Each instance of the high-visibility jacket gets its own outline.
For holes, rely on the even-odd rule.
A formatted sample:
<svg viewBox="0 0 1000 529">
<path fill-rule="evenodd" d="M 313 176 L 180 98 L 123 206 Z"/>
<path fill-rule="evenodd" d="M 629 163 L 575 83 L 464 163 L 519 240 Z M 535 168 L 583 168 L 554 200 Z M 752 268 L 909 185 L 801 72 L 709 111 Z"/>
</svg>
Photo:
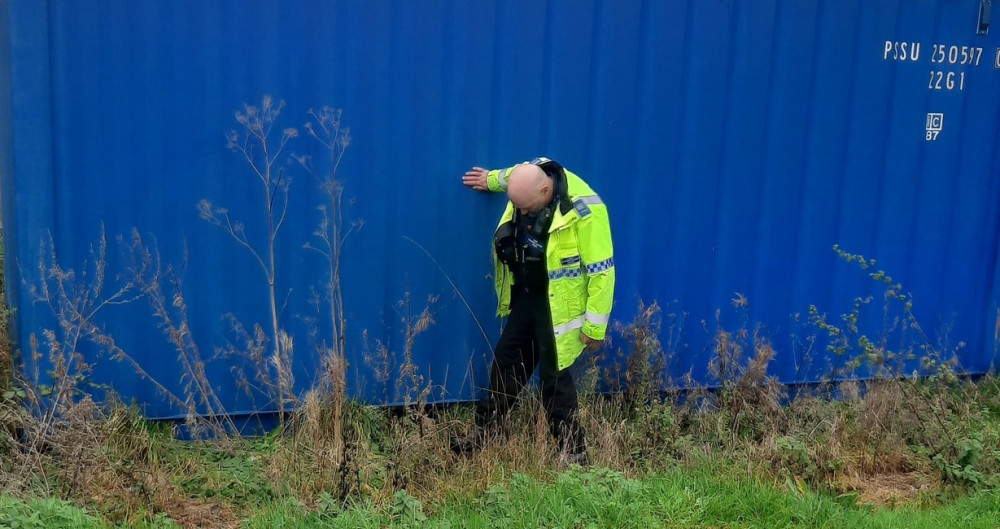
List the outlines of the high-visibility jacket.
<svg viewBox="0 0 1000 529">
<path fill-rule="evenodd" d="M 565 170 L 568 195 L 573 207 L 564 213 L 562 208 L 557 207 L 550 226 L 546 252 L 549 303 L 556 348 L 558 369 L 562 370 L 572 365 L 585 348 L 580 336 L 581 332 L 594 340 L 603 340 L 606 334 L 613 302 L 615 271 L 611 233 L 607 208 L 598 195 L 576 174 Z M 498 298 L 498 316 L 505 317 L 510 313 L 511 288 L 513 277 L 511 270 L 499 260 L 494 250 L 495 286 Z M 510 168 L 489 171 L 487 184 L 490 191 L 505 192 Z M 514 220 L 514 206 L 509 200 L 497 228 Z M 549 162 L 545 158 L 534 163 Z"/>
</svg>

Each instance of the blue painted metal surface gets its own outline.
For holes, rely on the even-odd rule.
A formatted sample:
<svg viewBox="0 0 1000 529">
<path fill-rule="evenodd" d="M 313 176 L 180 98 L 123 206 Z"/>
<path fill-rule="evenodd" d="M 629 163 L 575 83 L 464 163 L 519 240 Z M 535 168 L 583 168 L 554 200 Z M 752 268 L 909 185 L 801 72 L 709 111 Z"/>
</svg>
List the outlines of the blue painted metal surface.
<svg viewBox="0 0 1000 529">
<path fill-rule="evenodd" d="M 344 247 L 343 270 L 353 393 L 374 401 L 396 401 L 396 371 L 383 383 L 368 358 L 382 341 L 399 361 L 405 347 L 402 299 L 419 313 L 429 296 L 436 324 L 416 339 L 412 357 L 422 377 L 438 385 L 432 400 L 470 399 L 485 380 L 491 342 L 498 336 L 489 271 L 489 238 L 504 200 L 462 188 L 459 175 L 473 165 L 498 167 L 545 154 L 588 179 L 610 207 L 619 270 L 614 320 L 629 322 L 641 298 L 665 306 L 663 341 L 676 344 L 673 371 L 707 383 L 715 326 L 757 328 L 776 348 L 772 372 L 786 382 L 818 380 L 842 360 L 806 343 L 820 331 L 803 323 L 810 304 L 832 314 L 848 312 L 855 296 L 875 296 L 862 322 L 874 337 L 883 326 L 879 285 L 830 251 L 833 245 L 875 258 L 912 296 L 927 341 L 948 345 L 969 372 L 985 373 L 996 361 L 1000 266 L 996 256 L 1000 222 L 1000 27 L 977 37 L 979 0 L 866 1 L 362 2 L 0 0 L 0 169 L 9 294 L 22 347 L 53 322 L 46 306 L 34 302 L 27 286 L 38 283 L 39 242 L 50 237 L 60 262 L 81 272 L 103 228 L 110 237 L 136 230 L 158 247 L 164 264 L 185 265 L 183 291 L 194 336 L 206 357 L 233 338 L 223 316 L 233 312 L 243 323 L 267 322 L 266 283 L 253 258 L 223 232 L 200 218 L 195 204 L 205 198 L 245 222 L 251 242 L 262 245 L 261 196 L 246 162 L 225 148 L 225 131 L 237 127 L 233 112 L 270 94 L 286 102 L 278 127 L 303 127 L 309 108 L 340 107 L 353 139 L 341 166 L 347 218 L 366 222 Z M 316 183 L 293 165 L 284 166 L 293 178 L 290 213 L 277 244 L 283 326 L 295 336 L 299 388 L 309 387 L 317 373 L 316 340 L 310 336 L 310 289 L 325 276 L 322 258 L 304 248 L 318 221 Z M 176 354 L 141 301 L 102 310 L 95 320 L 154 377 L 178 392 L 183 384 Z M 180 414 L 129 366 L 99 360 L 93 377 L 144 403 L 150 417 Z M 208 362 L 208 375 L 233 414 L 261 407 L 240 395 L 226 358 Z M 309 138 L 297 138 L 290 150 L 319 157 Z M 124 271 L 111 240 L 108 278 Z M 472 305 L 468 312 L 450 280 Z M 739 292 L 750 304 L 734 309 Z M 488 330 L 485 340 L 472 315 Z"/>
</svg>

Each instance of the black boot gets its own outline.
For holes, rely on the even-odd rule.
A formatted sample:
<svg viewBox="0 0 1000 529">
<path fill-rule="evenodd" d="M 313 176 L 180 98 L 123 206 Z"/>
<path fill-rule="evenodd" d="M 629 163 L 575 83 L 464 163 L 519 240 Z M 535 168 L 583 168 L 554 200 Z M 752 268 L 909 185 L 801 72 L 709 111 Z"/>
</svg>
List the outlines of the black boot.
<svg viewBox="0 0 1000 529">
<path fill-rule="evenodd" d="M 584 467 L 589 466 L 589 459 L 587 447 L 586 438 L 578 421 L 574 421 L 570 426 L 563 424 L 559 428 L 555 429 L 558 433 L 557 437 L 558 455 L 558 462 L 560 466 L 577 465 Z"/>
<path fill-rule="evenodd" d="M 589 457 L 586 451 L 581 452 L 566 454 L 566 461 L 567 465 L 578 465 L 582 467 L 589 467 Z"/>
<path fill-rule="evenodd" d="M 467 456 L 473 453 L 481 451 L 485 445 L 486 437 L 486 430 L 479 426 L 475 426 L 466 434 L 452 436 L 450 443 L 452 451 L 458 455 Z"/>
</svg>

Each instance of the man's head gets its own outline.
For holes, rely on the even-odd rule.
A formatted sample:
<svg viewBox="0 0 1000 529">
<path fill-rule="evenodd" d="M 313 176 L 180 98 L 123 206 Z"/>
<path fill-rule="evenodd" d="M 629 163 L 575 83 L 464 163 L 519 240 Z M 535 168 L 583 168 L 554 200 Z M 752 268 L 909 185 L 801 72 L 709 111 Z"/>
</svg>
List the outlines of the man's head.
<svg viewBox="0 0 1000 529">
<path fill-rule="evenodd" d="M 516 166 L 510 173 L 507 194 L 514 207 L 520 210 L 522 214 L 533 214 L 537 213 L 552 200 L 553 192 L 553 182 L 539 166 L 532 164 L 523 164 Z"/>
</svg>

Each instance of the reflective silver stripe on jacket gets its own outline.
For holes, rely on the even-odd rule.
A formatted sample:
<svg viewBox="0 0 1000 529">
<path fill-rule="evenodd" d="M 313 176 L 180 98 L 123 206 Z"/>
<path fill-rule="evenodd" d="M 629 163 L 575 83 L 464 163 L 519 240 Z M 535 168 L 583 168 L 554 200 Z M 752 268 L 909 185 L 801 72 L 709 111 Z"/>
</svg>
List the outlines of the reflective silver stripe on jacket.
<svg viewBox="0 0 1000 529">
<path fill-rule="evenodd" d="M 498 183 L 502 189 L 506 189 L 508 186 L 508 169 L 504 168 L 499 172 L 498 177 Z"/>
<path fill-rule="evenodd" d="M 590 323 L 594 325 L 607 325 L 610 318 L 610 314 L 601 314 L 589 311 L 585 312 L 585 320 Z"/>
<path fill-rule="evenodd" d="M 589 196 L 579 197 L 573 200 L 573 205 L 578 214 L 581 218 L 588 216 L 591 212 L 589 205 L 602 204 L 603 203 L 598 195 L 587 195 Z"/>
<path fill-rule="evenodd" d="M 584 317 L 581 317 L 574 319 L 567 322 L 553 327 L 554 336 L 558 337 L 572 330 L 582 328 L 584 324 Z"/>
<path fill-rule="evenodd" d="M 603 204 L 603 202 L 598 195 L 589 195 L 587 196 L 579 197 L 573 201 L 574 204 L 581 203 L 585 205 Z"/>
</svg>

